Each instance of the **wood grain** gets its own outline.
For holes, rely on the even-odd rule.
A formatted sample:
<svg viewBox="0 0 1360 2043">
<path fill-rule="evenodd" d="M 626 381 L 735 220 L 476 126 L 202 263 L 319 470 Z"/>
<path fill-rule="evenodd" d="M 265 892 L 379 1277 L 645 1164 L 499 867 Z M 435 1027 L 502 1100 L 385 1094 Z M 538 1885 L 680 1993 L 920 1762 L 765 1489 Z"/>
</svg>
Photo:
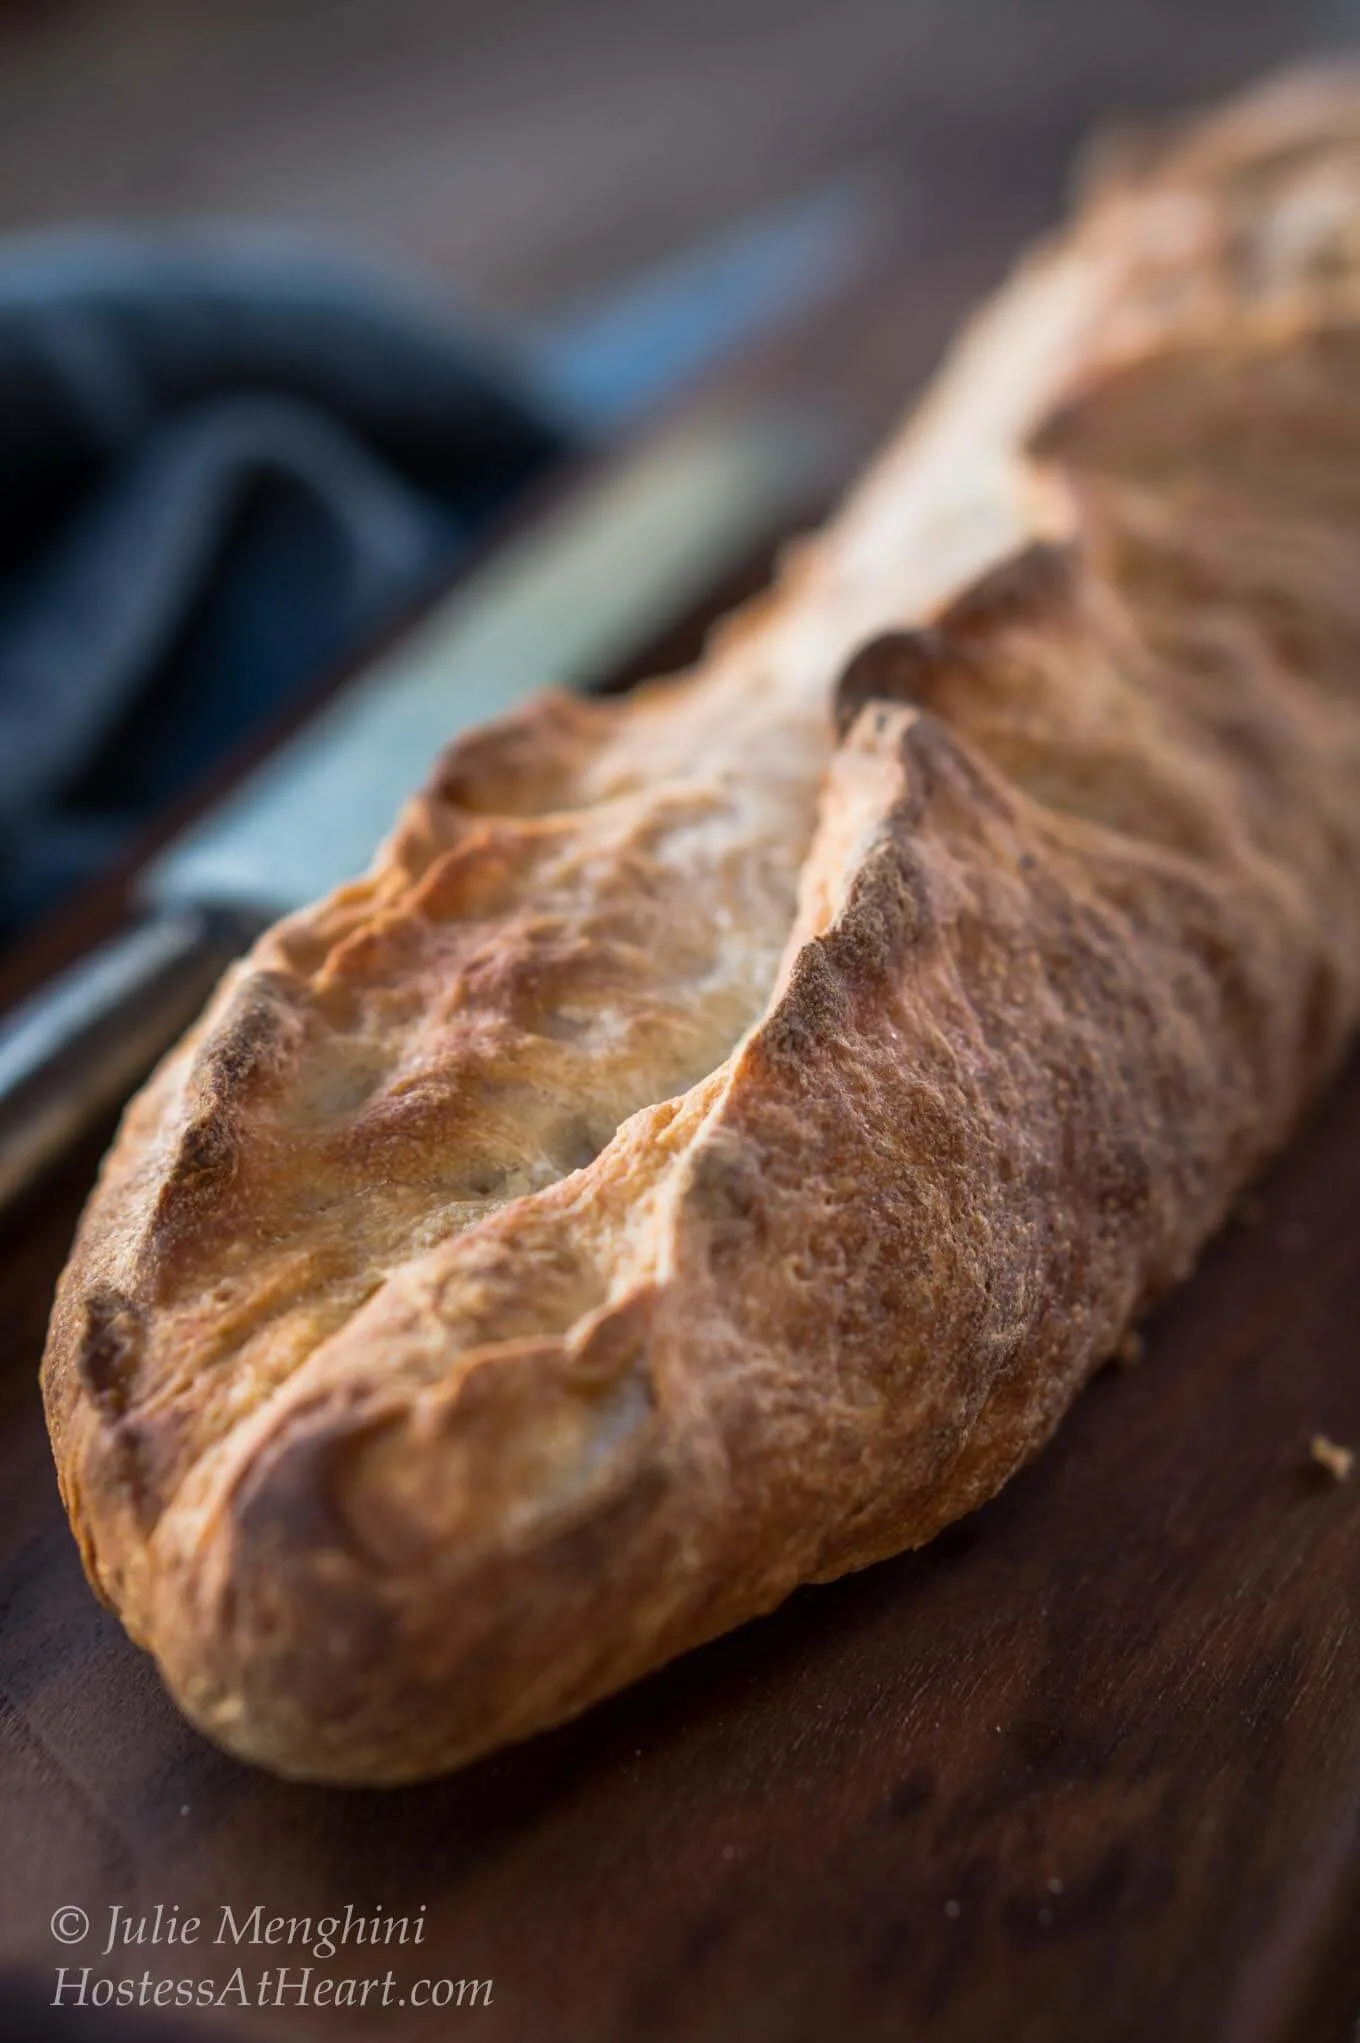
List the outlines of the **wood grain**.
<svg viewBox="0 0 1360 2043">
<path fill-rule="evenodd" d="M 76 1900 L 99 1922 L 109 1902 L 321 1915 L 343 1906 L 429 1914 L 426 1946 L 400 1954 L 403 1980 L 427 1969 L 496 1982 L 477 2033 L 501 2039 L 916 2037 L 959 2042 L 1160 2035 L 1168 2043 L 1340 2043 L 1360 2002 L 1360 1479 L 1337 1485 L 1307 1459 L 1313 1431 L 1359 1444 L 1360 1065 L 1353 1067 L 1263 1192 L 1258 1211 L 1215 1243 L 1195 1280 L 1158 1319 L 1142 1362 L 1099 1378 L 1040 1461 L 994 1504 L 929 1549 L 813 1592 L 554 1734 L 431 1787 L 385 1794 L 288 1788 L 216 1755 L 177 1719 L 146 1662 L 88 1596 L 54 1491 L 36 1395 L 13 1371 L 0 1434 L 0 1577 L 6 1665 L 0 1690 L 0 1794 L 7 1833 L 0 1956 L 43 1968 L 59 1959 L 44 1927 L 54 1906 Z M 0 1309 L 20 1346 L 33 1347 L 70 1207 L 56 1191 L 4 1262 Z M 265 2013 L 240 2023 L 242 2033 L 323 2034 L 328 2016 Z M 433 2034 L 428 2015 L 408 2010 L 391 2034 Z M 191 1969 L 153 1952 L 153 1978 Z"/>
</svg>

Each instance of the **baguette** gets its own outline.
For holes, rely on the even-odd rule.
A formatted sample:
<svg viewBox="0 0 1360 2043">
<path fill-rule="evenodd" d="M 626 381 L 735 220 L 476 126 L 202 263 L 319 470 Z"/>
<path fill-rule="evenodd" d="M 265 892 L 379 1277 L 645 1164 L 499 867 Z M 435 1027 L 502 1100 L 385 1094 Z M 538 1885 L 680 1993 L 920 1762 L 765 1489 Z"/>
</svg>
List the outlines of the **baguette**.
<svg viewBox="0 0 1360 2043">
<path fill-rule="evenodd" d="M 1172 137 L 1155 157 L 1107 173 L 1067 232 L 1024 264 L 833 525 L 792 557 L 772 594 L 728 623 L 694 671 L 611 702 L 552 696 L 450 748 L 365 877 L 266 934 L 129 1110 L 81 1226 L 54 1310 L 43 1380 L 61 1488 L 91 1581 L 150 1652 L 187 1715 L 228 1749 L 293 1777 L 387 1783 L 429 1775 L 548 1725 L 790 1593 L 918 1543 L 990 1496 L 1044 1441 L 1084 1381 L 1195 1255 L 1337 1065 L 1360 1000 L 1360 80 L 1291 79 Z"/>
</svg>

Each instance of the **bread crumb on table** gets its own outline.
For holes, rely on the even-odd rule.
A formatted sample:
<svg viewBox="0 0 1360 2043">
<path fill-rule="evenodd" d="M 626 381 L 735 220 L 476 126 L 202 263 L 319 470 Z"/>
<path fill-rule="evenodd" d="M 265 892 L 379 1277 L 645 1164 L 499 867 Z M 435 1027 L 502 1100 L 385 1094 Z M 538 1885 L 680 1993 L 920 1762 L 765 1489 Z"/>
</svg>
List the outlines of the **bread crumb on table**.
<svg viewBox="0 0 1360 2043">
<path fill-rule="evenodd" d="M 1322 1432 L 1317 1432 L 1312 1437 L 1310 1444 L 1310 1455 L 1313 1462 L 1324 1470 L 1338 1483 L 1346 1481 L 1352 1473 L 1355 1457 L 1353 1450 L 1335 1442 Z"/>
</svg>

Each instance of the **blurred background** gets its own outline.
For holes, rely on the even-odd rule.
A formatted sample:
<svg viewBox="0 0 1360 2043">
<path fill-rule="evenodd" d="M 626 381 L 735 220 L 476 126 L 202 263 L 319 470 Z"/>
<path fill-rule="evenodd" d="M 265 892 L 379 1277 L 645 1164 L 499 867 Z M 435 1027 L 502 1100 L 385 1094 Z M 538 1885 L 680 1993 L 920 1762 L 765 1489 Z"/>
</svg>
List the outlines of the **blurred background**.
<svg viewBox="0 0 1360 2043">
<path fill-rule="evenodd" d="M 725 369 L 726 384 L 835 402 L 862 451 L 909 399 L 965 306 L 997 278 L 1015 245 L 1056 216 L 1074 152 L 1094 125 L 1154 117 L 1227 91 L 1284 62 L 1339 50 L 1360 26 L 1360 0 L 685 0 L 0 0 L 0 676 L 0 946 L 53 914 L 270 713 L 452 569 L 469 539 L 582 438 L 523 373 L 523 338 L 583 311 L 651 264 L 836 181 L 872 193 L 886 234 L 873 287 Z M 105 225 L 197 234 L 242 225 L 289 230 L 302 251 L 375 257 L 416 279 L 446 359 L 413 407 L 410 334 L 348 332 L 340 389 L 322 377 L 326 325 L 297 328 L 274 275 L 249 284 L 266 316 L 289 328 L 287 375 L 258 331 L 224 360 L 211 295 L 147 338 L 174 294 L 136 271 L 158 242 L 138 242 L 115 320 L 91 310 L 68 242 L 59 276 L 31 264 L 35 234 Z M 25 355 L 15 370 L 14 322 L 36 306 Z M 350 320 L 369 286 L 357 272 L 344 283 Z M 374 304 L 407 317 L 375 275 Z M 282 387 L 294 413 L 260 416 Z"/>
<path fill-rule="evenodd" d="M 1355 0 L 684 0 L 132 0 L 0 0 L 0 228 L 95 217 L 287 219 L 403 255 L 441 274 L 467 301 L 492 313 L 535 313 L 605 282 L 624 268 L 840 167 L 870 165 L 890 184 L 924 245 L 938 231 L 962 234 L 995 204 L 997 182 L 1021 184 L 1037 218 L 1054 207 L 1069 152 L 1094 118 L 1167 106 L 1223 89 L 1312 48 L 1335 46 L 1360 26 Z"/>
</svg>

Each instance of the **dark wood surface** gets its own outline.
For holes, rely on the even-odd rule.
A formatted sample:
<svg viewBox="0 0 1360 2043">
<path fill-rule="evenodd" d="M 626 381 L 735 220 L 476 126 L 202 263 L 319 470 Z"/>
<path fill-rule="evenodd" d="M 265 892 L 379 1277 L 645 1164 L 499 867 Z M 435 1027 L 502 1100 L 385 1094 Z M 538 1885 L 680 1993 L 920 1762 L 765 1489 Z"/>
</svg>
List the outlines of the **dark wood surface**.
<svg viewBox="0 0 1360 2043">
<path fill-rule="evenodd" d="M 418 262 L 486 312 L 544 310 L 735 217 L 850 167 L 880 176 L 920 236 L 967 236 L 1017 178 L 1054 177 L 1094 117 L 1141 112 L 1219 90 L 1314 47 L 1360 33 L 1356 0 L 684 0 L 135 0 L 10 0 L 0 16 L 0 229 L 100 218 L 283 220 Z"/>
<path fill-rule="evenodd" d="M 3 1690 L 0 1694 L 0 1786 L 6 1825 L 4 1945 L 46 1981 L 63 1960 L 46 1927 L 59 1903 L 83 1905 L 102 1933 L 108 1905 L 174 1904 L 217 1923 L 220 1905 L 316 1917 L 344 1908 L 428 1915 L 426 1942 L 392 1957 L 401 1988 L 420 1975 L 492 1979 L 493 2005 L 446 2018 L 508 2043 L 836 2036 L 1021 2042 L 1158 2037 L 1169 2043 L 1342 2043 L 1360 2007 L 1360 1476 L 1336 1485 L 1307 1459 L 1314 1429 L 1360 1444 L 1360 1067 L 1352 1068 L 1265 1188 L 1249 1218 L 1213 1245 L 1193 1283 L 1160 1315 L 1142 1361 L 1097 1379 L 1044 1456 L 995 1503 L 925 1551 L 793 1599 L 781 1612 L 677 1664 L 563 1730 L 434 1785 L 397 1792 L 335 1792 L 277 1784 L 213 1752 L 178 1719 L 146 1663 L 89 1597 L 60 1511 L 30 1382 L 12 1372 L 3 1413 Z M 84 1166 L 77 1166 L 0 1272 L 0 1309 L 13 1340 L 31 1351 Z M 158 1979 L 278 1963 L 275 1951 L 136 1951 L 117 1969 Z M 336 2014 L 264 2013 L 231 2020 L 239 2033 L 323 2034 Z M 395 2035 L 441 2034 L 427 2012 L 394 2010 Z M 339 1976 L 385 1970 L 355 1952 L 315 1968 Z"/>
<path fill-rule="evenodd" d="M 58 1501 L 33 1380 L 53 1283 L 101 1146 L 95 1141 L 0 1237 L 0 1952 L 40 2007 L 60 1965 L 98 1964 L 110 1905 L 201 1914 L 211 1936 L 223 1905 L 291 1917 L 427 1911 L 421 1946 L 312 1959 L 298 1948 L 141 1947 L 110 1968 L 151 1982 L 311 1965 L 315 1979 L 394 1972 L 397 1999 L 421 1976 L 492 1980 L 492 2005 L 443 2014 L 395 2005 L 377 2026 L 400 2040 L 472 2032 L 507 2043 L 795 2043 L 825 2037 L 952 2043 L 1351 2043 L 1360 2011 L 1360 1473 L 1337 1485 L 1308 1461 L 1314 1431 L 1360 1446 L 1360 1064 L 1154 1326 L 1142 1361 L 1097 1379 L 1047 1452 L 992 1505 L 925 1551 L 813 1592 L 550 1735 L 433 1786 L 391 1793 L 337 1793 L 277 1784 L 215 1753 L 178 1719 L 148 1665 L 88 1594 Z M 1176 9 L 1151 0 L 1099 32 L 1100 9 L 1045 8 L 1037 50 L 994 7 L 971 9 L 972 33 L 996 38 L 962 118 L 964 61 L 941 8 L 934 29 L 955 117 L 928 106 L 916 139 L 922 206 L 903 210 L 903 251 L 892 277 L 728 380 L 842 403 L 867 437 L 920 378 L 961 308 L 1000 271 L 1009 247 L 1056 210 L 1066 147 L 1101 105 L 1213 90 L 1297 44 L 1296 8 Z M 338 2011 L 225 2010 L 174 2033 L 299 2037 L 349 2031 Z M 116 885 L 80 905 L 6 974 L 10 990 L 108 925 L 119 909 Z M 75 6 L 25 18 L 43 62 L 98 11 Z M 120 0 L 97 17 L 188 36 L 171 0 Z M 0 76 L 0 104 L 40 109 L 51 84 L 42 66 Z M 614 220 L 580 270 L 606 269 L 637 229 L 611 186 Z M 43 167 L 49 144 L 0 121 L 0 163 Z M 545 296 L 555 279 L 501 248 L 507 296 Z M 116 198 L 138 190 L 136 163 L 172 161 L 145 135 L 108 174 Z M 90 1943 L 61 1950 L 47 1925 L 63 1903 L 91 1914 Z M 75 210 L 94 155 L 42 187 Z M 819 110 L 799 164 L 855 124 Z M 66 2008 L 51 2033 L 101 2033 L 97 2016 Z M 241 49 L 267 34 L 255 0 L 239 9 Z M 706 202 L 689 188 L 666 202 L 686 230 Z M 879 100 L 862 132 L 880 153 L 890 124 Z M 255 132 L 279 97 L 269 78 Z M 191 147 L 183 105 L 169 125 Z"/>
</svg>

